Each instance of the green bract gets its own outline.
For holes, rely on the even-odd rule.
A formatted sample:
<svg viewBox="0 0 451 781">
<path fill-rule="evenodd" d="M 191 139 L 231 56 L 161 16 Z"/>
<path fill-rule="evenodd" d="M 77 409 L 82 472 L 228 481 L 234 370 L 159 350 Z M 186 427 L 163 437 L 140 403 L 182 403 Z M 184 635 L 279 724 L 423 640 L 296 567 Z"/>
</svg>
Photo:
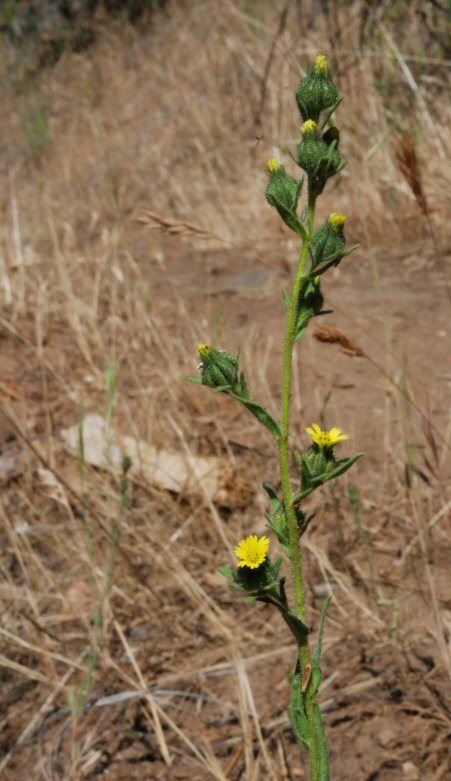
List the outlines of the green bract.
<svg viewBox="0 0 451 781">
<path fill-rule="evenodd" d="M 186 378 L 192 382 L 205 385 L 213 389 L 217 392 L 222 392 L 242 403 L 272 434 L 277 440 L 280 436 L 280 429 L 278 424 L 266 409 L 252 398 L 243 373 L 239 368 L 238 358 L 231 355 L 224 350 L 220 350 L 205 344 L 199 344 L 198 348 L 202 361 L 199 367 L 201 371 L 201 378 L 190 376 Z"/>
<path fill-rule="evenodd" d="M 295 342 L 299 340 L 303 335 L 307 327 L 311 317 L 324 313 L 322 309 L 324 300 L 321 291 L 319 277 L 307 276 L 300 291 L 297 308 L 297 316 L 295 334 Z M 288 311 L 291 304 L 290 296 L 284 293 L 284 300 Z"/>
<path fill-rule="evenodd" d="M 345 246 L 344 227 L 344 216 L 342 221 L 334 222 L 334 219 L 340 215 L 331 215 L 326 222 L 315 231 L 312 237 L 311 249 L 312 265 L 312 270 L 318 269 L 323 262 L 327 262 L 334 261 L 337 265 L 343 256 Z"/>
<path fill-rule="evenodd" d="M 299 109 L 304 121 L 308 119 L 312 119 L 317 122 L 322 112 L 323 111 L 332 107 L 338 102 L 340 97 L 337 88 L 332 79 L 330 67 L 325 58 L 319 55 L 316 62 L 305 79 L 300 83 L 296 92 L 296 98 Z"/>
<path fill-rule="evenodd" d="M 308 174 L 310 191 L 315 193 L 316 198 L 321 193 L 328 179 L 337 173 L 343 168 L 344 164 L 340 154 L 337 148 L 337 143 L 335 140 L 329 145 L 313 132 L 304 133 L 304 138 L 298 146 L 296 160 L 297 164 Z"/>
<path fill-rule="evenodd" d="M 310 448 L 299 456 L 299 463 L 301 474 L 303 487 L 308 487 L 314 479 L 327 474 L 333 472 L 335 465 L 335 458 L 331 449 L 321 448 L 314 444 Z"/>
<path fill-rule="evenodd" d="M 363 455 L 363 453 L 358 453 L 353 456 L 337 460 L 335 458 L 332 451 L 327 449 L 322 450 L 313 444 L 308 450 L 303 453 L 296 453 L 296 458 L 301 474 L 301 491 L 295 496 L 293 501 L 295 505 L 302 501 L 316 489 L 333 479 L 338 478 L 351 468 Z"/>
<path fill-rule="evenodd" d="M 268 588 L 275 584 L 277 581 L 282 562 L 280 558 L 275 562 L 272 562 L 268 556 L 260 567 L 251 570 L 248 566 L 234 569 L 220 568 L 221 573 L 230 579 L 235 588 L 251 592 L 259 592 Z"/>
<path fill-rule="evenodd" d="M 266 198 L 269 203 L 276 208 L 278 212 L 286 224 L 293 230 L 301 235 L 305 235 L 305 229 L 296 214 L 298 202 L 302 189 L 303 179 L 299 181 L 287 174 L 283 166 L 274 161 L 270 161 L 269 168 L 269 173 L 270 179 L 266 191 Z"/>
<path fill-rule="evenodd" d="M 203 344 L 199 344 L 198 348 L 202 359 L 201 369 L 202 371 L 202 384 L 206 385 L 212 388 L 217 388 L 234 387 L 238 382 L 239 377 L 238 360 L 224 350 L 218 350 L 208 345 Z"/>
</svg>

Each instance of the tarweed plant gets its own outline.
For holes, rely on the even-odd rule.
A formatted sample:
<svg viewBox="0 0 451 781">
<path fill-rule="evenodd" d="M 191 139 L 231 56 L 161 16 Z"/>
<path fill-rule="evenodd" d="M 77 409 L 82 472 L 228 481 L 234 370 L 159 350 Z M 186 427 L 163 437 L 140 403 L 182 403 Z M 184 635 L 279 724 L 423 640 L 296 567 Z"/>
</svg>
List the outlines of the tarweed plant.
<svg viewBox="0 0 451 781">
<path fill-rule="evenodd" d="M 313 318 L 326 314 L 321 286 L 322 275 L 339 264 L 355 247 L 347 246 L 345 236 L 345 215 L 333 210 L 324 223 L 315 228 L 316 204 L 330 178 L 337 175 L 345 164 L 340 151 L 340 134 L 332 119 L 341 99 L 325 55 L 318 55 L 306 78 L 301 82 L 296 92 L 296 100 L 302 118 L 301 139 L 292 158 L 304 173 L 299 179 L 287 173 L 284 165 L 274 158 L 268 161 L 269 180 L 265 198 L 277 211 L 287 226 L 299 236 L 301 247 L 291 291 L 282 294 L 287 314 L 284 347 L 281 417 L 277 420 L 253 398 L 240 365 L 239 356 L 206 344 L 199 344 L 201 376 L 190 379 L 229 396 L 244 405 L 272 435 L 279 451 L 281 495 L 264 482 L 269 499 L 267 518 L 269 530 L 273 533 L 290 564 L 293 581 L 294 601 L 288 597 L 282 557 L 271 558 L 269 537 L 250 534 L 236 544 L 236 567 L 221 567 L 220 572 L 228 578 L 233 588 L 243 593 L 248 604 L 258 601 L 272 605 L 281 615 L 296 640 L 298 656 L 292 679 L 290 718 L 297 740 L 309 757 L 311 781 L 328 781 L 330 777 L 329 751 L 317 695 L 321 680 L 321 655 L 324 624 L 331 596 L 324 601 L 314 650 L 310 641 L 311 631 L 307 614 L 303 573 L 302 540 L 314 517 L 303 506 L 307 497 L 326 483 L 343 475 L 363 454 L 337 459 L 334 449 L 350 438 L 336 426 L 324 431 L 316 422 L 305 429 L 312 442 L 307 448 L 293 451 L 298 470 L 297 489 L 293 488 L 290 470 L 293 455 L 290 445 L 290 424 L 293 352 L 295 345 L 304 335 Z M 301 209 L 303 194 L 307 203 Z"/>
</svg>

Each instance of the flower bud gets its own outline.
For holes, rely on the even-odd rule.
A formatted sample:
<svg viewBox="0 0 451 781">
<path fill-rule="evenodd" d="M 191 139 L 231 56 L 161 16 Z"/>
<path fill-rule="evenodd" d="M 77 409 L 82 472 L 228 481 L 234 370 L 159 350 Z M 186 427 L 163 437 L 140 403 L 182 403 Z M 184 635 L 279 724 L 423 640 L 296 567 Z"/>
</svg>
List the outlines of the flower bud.
<svg viewBox="0 0 451 781">
<path fill-rule="evenodd" d="M 320 278 L 309 276 L 306 280 L 301 290 L 297 306 L 298 310 L 296 323 L 295 338 L 296 342 L 302 336 L 306 329 L 311 318 L 319 314 L 322 310 L 324 299 L 320 287 Z"/>
<path fill-rule="evenodd" d="M 332 213 L 324 224 L 314 232 L 312 239 L 311 248 L 313 259 L 313 270 L 323 262 L 333 260 L 338 264 L 342 257 L 345 246 L 344 227 L 346 216 L 338 213 Z"/>
<path fill-rule="evenodd" d="M 268 169 L 270 173 L 272 173 L 278 171 L 284 170 L 284 168 L 282 164 L 275 158 L 272 158 L 268 160 Z"/>
<path fill-rule="evenodd" d="M 318 137 L 316 121 L 308 120 L 302 125 L 303 141 L 298 145 L 297 156 L 297 162 L 300 167 L 307 172 L 309 178 L 310 188 L 317 196 L 321 193 L 328 178 L 338 172 L 343 165 L 342 160 L 337 148 L 337 143 L 326 143 L 323 139 Z"/>
<path fill-rule="evenodd" d="M 278 212 L 286 224 L 295 231 L 302 234 L 303 230 L 302 226 L 296 214 L 297 207 L 301 189 L 301 183 L 286 173 L 283 165 L 273 158 L 268 161 L 268 167 L 270 179 L 265 193 L 268 203 L 277 209 Z"/>
<path fill-rule="evenodd" d="M 327 59 L 324 55 L 318 55 L 315 63 L 307 76 L 300 84 L 296 93 L 296 99 L 301 114 L 304 120 L 311 119 L 317 122 L 322 111 L 332 107 L 338 101 L 339 97 L 338 90 L 332 79 L 331 74 L 330 66 Z"/>
<path fill-rule="evenodd" d="M 206 344 L 199 344 L 198 349 L 202 359 L 200 366 L 202 373 L 202 384 L 206 385 L 212 388 L 218 388 L 226 386 L 232 387 L 236 386 L 239 380 L 239 373 L 238 362 L 236 358 L 225 351 L 216 349 Z"/>
<path fill-rule="evenodd" d="M 302 127 L 303 139 L 298 146 L 297 161 L 298 165 L 310 175 L 312 175 L 317 171 L 322 159 L 328 154 L 328 149 L 326 145 L 316 134 L 316 124 L 309 119 Z"/>
<path fill-rule="evenodd" d="M 316 136 L 317 127 L 317 123 L 311 119 L 304 122 L 301 128 L 301 132 L 303 133 L 304 137 L 312 136 Z"/>
<path fill-rule="evenodd" d="M 324 301 L 322 293 L 321 293 L 319 277 L 308 277 L 301 293 L 300 300 L 304 308 L 311 311 L 311 315 L 313 316 L 318 314 L 322 308 Z"/>
<path fill-rule="evenodd" d="M 312 426 L 307 428 L 307 432 L 311 437 L 314 443 L 305 452 L 297 454 L 297 457 L 301 472 L 303 487 L 309 487 L 315 479 L 325 476 L 333 472 L 336 466 L 336 462 L 333 450 L 334 446 L 340 442 L 349 439 L 349 436 L 341 431 L 338 427 L 334 427 L 329 431 L 322 430 L 318 424 L 314 423 Z"/>
<path fill-rule="evenodd" d="M 298 462 L 301 474 L 303 487 L 308 488 L 316 478 L 320 477 L 328 472 L 332 471 L 335 465 L 335 459 L 332 450 L 324 450 L 313 444 L 309 449 L 304 452 L 297 455 Z"/>
</svg>

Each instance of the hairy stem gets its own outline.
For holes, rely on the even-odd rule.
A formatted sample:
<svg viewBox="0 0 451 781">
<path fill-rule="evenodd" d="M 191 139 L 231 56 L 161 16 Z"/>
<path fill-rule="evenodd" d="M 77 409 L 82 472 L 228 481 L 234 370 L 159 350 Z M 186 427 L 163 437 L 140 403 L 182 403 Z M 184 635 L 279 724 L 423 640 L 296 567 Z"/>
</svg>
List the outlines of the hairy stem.
<svg viewBox="0 0 451 781">
<path fill-rule="evenodd" d="M 281 431 L 279 446 L 281 479 L 288 524 L 291 554 L 290 558 L 293 575 L 297 615 L 304 620 L 306 615 L 302 560 L 296 514 L 293 504 L 293 494 L 290 478 L 290 465 L 289 442 L 292 380 L 292 360 L 296 329 L 298 302 L 303 284 L 307 276 L 306 269 L 313 228 L 315 205 L 314 199 L 309 195 L 307 226 L 307 235 L 303 243 L 293 284 L 285 334 Z M 308 680 L 305 679 L 307 716 L 310 726 L 310 747 L 312 780 L 317 781 L 317 738 L 314 715 L 315 697 L 311 687 L 307 687 Z M 311 664 L 311 658 L 307 636 L 299 645 L 299 657 L 301 665 L 302 675 L 307 677 Z"/>
<path fill-rule="evenodd" d="M 287 515 L 290 539 L 291 559 L 294 581 L 297 613 L 300 618 L 305 619 L 305 602 L 301 555 L 299 541 L 295 508 L 293 506 L 293 495 L 290 479 L 290 461 L 288 444 L 289 440 L 291 401 L 292 377 L 292 360 L 296 326 L 298 302 L 302 286 L 306 278 L 306 267 L 311 239 L 315 207 L 313 199 L 309 198 L 307 228 L 307 235 L 303 243 L 293 284 L 285 334 L 282 407 L 280 448 L 280 465 L 284 502 Z"/>
</svg>

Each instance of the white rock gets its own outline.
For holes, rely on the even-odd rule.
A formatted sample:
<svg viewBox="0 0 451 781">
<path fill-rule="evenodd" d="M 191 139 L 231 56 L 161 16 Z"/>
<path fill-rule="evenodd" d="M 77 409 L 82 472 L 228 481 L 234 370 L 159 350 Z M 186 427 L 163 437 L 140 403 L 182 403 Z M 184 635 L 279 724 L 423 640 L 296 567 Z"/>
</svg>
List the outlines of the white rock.
<svg viewBox="0 0 451 781">
<path fill-rule="evenodd" d="M 128 456 L 132 461 L 131 475 L 141 475 L 152 484 L 177 493 L 203 494 L 213 498 L 221 489 L 221 497 L 224 490 L 225 477 L 231 472 L 228 460 L 215 457 L 203 457 L 166 449 L 158 449 L 141 440 L 128 436 L 121 436 L 114 430 L 108 431 L 105 419 L 98 414 L 89 414 L 84 419 L 82 428 L 84 457 L 85 461 L 92 466 L 119 472 L 124 456 Z M 79 425 L 62 430 L 61 435 L 67 448 L 72 455 L 79 456 Z"/>
</svg>

